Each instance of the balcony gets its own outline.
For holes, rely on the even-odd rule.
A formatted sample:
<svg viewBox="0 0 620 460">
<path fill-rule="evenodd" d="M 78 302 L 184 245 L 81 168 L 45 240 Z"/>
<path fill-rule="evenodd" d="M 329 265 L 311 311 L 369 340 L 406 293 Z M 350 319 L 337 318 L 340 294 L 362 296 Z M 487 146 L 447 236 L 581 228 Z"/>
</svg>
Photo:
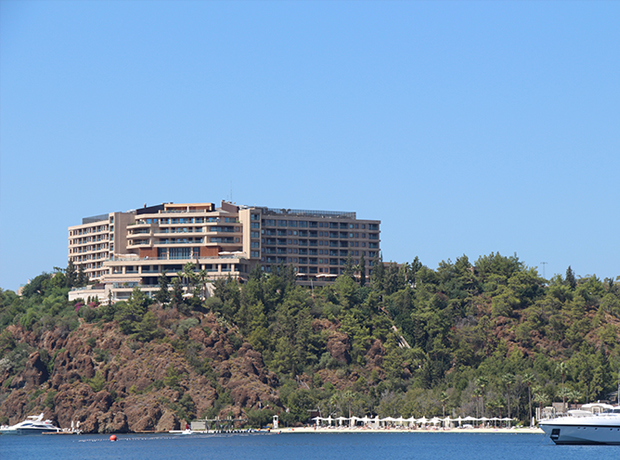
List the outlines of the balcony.
<svg viewBox="0 0 620 460">
<path fill-rule="evenodd" d="M 224 227 L 210 226 L 212 227 L 207 227 L 207 231 L 211 233 L 241 233 L 235 231 L 234 227 Z"/>
<path fill-rule="evenodd" d="M 150 244 L 150 239 L 145 239 L 143 240 L 132 240 L 128 241 L 128 246 L 149 246 Z"/>
</svg>

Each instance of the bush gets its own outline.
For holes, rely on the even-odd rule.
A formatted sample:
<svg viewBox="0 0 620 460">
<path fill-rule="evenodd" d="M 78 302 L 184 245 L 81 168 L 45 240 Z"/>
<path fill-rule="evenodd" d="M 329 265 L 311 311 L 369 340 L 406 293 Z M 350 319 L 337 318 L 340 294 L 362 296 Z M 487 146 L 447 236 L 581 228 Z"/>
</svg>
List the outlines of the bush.
<svg viewBox="0 0 620 460">
<path fill-rule="evenodd" d="M 103 389 L 105 385 L 105 379 L 101 373 L 100 372 L 96 372 L 95 376 L 93 378 L 87 379 L 86 378 L 86 383 L 88 384 L 95 393 L 97 393 Z"/>
</svg>

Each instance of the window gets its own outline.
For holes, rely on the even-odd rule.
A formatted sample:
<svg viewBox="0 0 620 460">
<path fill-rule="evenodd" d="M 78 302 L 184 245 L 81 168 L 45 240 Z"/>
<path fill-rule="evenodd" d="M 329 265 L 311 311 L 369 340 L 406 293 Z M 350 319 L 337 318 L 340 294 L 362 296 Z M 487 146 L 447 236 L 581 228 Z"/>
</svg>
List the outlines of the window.
<svg viewBox="0 0 620 460">
<path fill-rule="evenodd" d="M 288 221 L 288 226 L 291 227 L 297 227 L 297 221 Z"/>
<path fill-rule="evenodd" d="M 170 259 L 187 259 L 191 258 L 190 249 L 191 248 L 169 248 L 169 253 Z"/>
<path fill-rule="evenodd" d="M 260 223 L 256 222 L 251 222 L 251 228 L 254 229 L 259 229 L 260 227 Z"/>
</svg>

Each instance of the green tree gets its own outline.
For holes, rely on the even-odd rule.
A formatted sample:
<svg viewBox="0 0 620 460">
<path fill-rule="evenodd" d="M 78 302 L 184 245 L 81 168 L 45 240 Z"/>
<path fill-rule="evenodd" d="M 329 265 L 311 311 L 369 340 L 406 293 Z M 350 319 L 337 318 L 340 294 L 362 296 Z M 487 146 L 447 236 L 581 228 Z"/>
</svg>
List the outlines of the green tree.
<svg viewBox="0 0 620 460">
<path fill-rule="evenodd" d="M 141 322 L 147 310 L 149 302 L 148 297 L 143 293 L 139 287 L 135 287 L 133 290 L 131 295 L 127 302 L 117 302 L 116 309 L 115 318 L 118 322 L 122 332 L 126 334 L 131 334 L 135 332 L 137 324 Z"/>
<path fill-rule="evenodd" d="M 525 383 L 528 389 L 528 396 L 529 418 L 529 423 L 531 427 L 532 419 L 532 400 L 531 387 L 535 380 L 535 378 L 533 374 L 528 372 L 523 375 L 522 378 L 523 383 Z"/>
<path fill-rule="evenodd" d="M 577 282 L 573 271 L 571 267 L 572 266 L 569 266 L 566 271 L 565 280 L 566 284 L 572 289 L 576 289 Z"/>
<path fill-rule="evenodd" d="M 359 268 L 360 276 L 360 286 L 364 287 L 366 284 L 366 270 L 364 254 L 363 251 L 360 258 Z"/>
<path fill-rule="evenodd" d="M 380 292 L 384 291 L 385 273 L 385 267 L 383 261 L 381 257 L 377 256 L 372 262 L 371 285 L 373 290 Z"/>
<path fill-rule="evenodd" d="M 514 375 L 510 373 L 509 373 L 502 375 L 502 381 L 506 388 L 507 392 L 507 400 L 508 418 L 512 418 L 511 415 L 511 388 L 514 384 L 516 380 Z"/>
<path fill-rule="evenodd" d="M 568 368 L 566 363 L 564 362 L 559 362 L 556 366 L 556 370 L 561 374 L 562 384 L 562 392 L 563 404 L 562 408 L 563 412 L 566 412 L 566 398 L 565 385 L 565 381 L 567 370 Z"/>
<path fill-rule="evenodd" d="M 78 287 L 82 287 L 87 285 L 89 281 L 88 275 L 84 272 L 84 268 L 82 263 L 78 267 L 76 279 L 76 286 Z"/>
<path fill-rule="evenodd" d="M 164 306 L 170 302 L 171 296 L 168 286 L 169 282 L 168 277 L 165 271 L 159 275 L 158 280 L 158 284 L 159 288 L 155 295 L 155 299 L 160 305 Z"/>
<path fill-rule="evenodd" d="M 71 289 L 72 288 L 76 286 L 77 280 L 77 275 L 75 267 L 72 260 L 70 258 L 65 272 L 66 282 L 67 287 Z"/>
<path fill-rule="evenodd" d="M 179 309 L 183 309 L 184 305 L 183 289 L 181 280 L 179 276 L 177 276 L 172 279 L 173 290 L 172 288 L 171 300 L 173 307 Z"/>
<path fill-rule="evenodd" d="M 485 390 L 488 385 L 489 382 L 487 377 L 485 376 L 481 376 L 476 379 L 476 385 L 480 390 L 480 394 L 482 401 L 482 415 L 484 418 L 485 414 Z"/>
<path fill-rule="evenodd" d="M 132 336 L 136 339 L 143 342 L 148 342 L 163 335 L 163 333 L 158 327 L 158 321 L 155 315 L 152 311 L 147 311 L 142 318 L 141 321 L 136 323 L 133 327 L 134 333 Z"/>
</svg>

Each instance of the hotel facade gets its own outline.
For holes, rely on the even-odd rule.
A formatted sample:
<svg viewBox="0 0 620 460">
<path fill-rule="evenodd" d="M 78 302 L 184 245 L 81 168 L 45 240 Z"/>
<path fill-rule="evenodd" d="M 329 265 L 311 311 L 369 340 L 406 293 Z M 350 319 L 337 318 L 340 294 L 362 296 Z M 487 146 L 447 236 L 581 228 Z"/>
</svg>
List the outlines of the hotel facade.
<svg viewBox="0 0 620 460">
<path fill-rule="evenodd" d="M 175 276 L 188 263 L 193 263 L 196 271 L 205 270 L 210 280 L 228 276 L 245 282 L 251 270 L 258 265 L 268 274 L 281 265 L 294 266 L 299 284 L 317 286 L 327 284 L 343 272 L 348 264 L 359 265 L 362 255 L 366 262 L 366 277 L 371 274 L 373 261 L 380 253 L 380 220 L 358 220 L 355 212 L 315 211 L 242 206 L 223 200 L 218 208 L 212 203 L 173 204 L 167 203 L 124 212 L 114 212 L 82 219 L 82 224 L 68 227 L 68 256 L 76 268 L 81 267 L 94 285 L 70 291 L 69 300 L 97 296 L 102 301 L 126 300 L 137 285 L 150 296 L 159 289 L 158 279 L 161 274 Z"/>
</svg>

